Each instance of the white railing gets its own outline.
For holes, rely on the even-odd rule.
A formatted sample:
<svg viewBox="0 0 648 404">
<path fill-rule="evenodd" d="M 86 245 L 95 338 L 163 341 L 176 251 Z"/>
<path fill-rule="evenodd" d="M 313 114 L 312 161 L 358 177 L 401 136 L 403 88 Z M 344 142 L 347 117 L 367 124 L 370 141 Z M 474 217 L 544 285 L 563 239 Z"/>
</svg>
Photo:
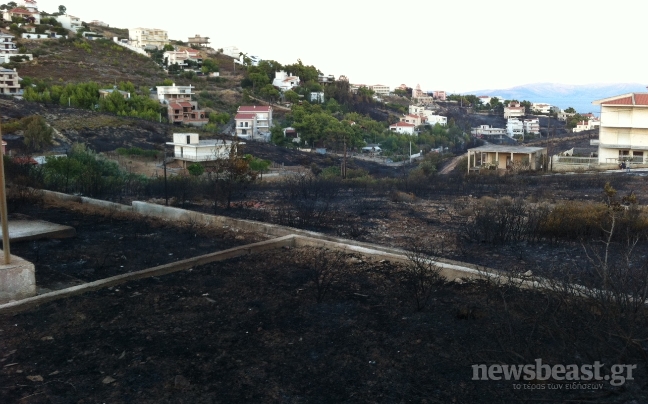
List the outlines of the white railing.
<svg viewBox="0 0 648 404">
<path fill-rule="evenodd" d="M 584 165 L 598 165 L 598 158 L 594 157 L 585 157 L 563 156 L 553 156 L 553 163 L 556 164 Z"/>
</svg>

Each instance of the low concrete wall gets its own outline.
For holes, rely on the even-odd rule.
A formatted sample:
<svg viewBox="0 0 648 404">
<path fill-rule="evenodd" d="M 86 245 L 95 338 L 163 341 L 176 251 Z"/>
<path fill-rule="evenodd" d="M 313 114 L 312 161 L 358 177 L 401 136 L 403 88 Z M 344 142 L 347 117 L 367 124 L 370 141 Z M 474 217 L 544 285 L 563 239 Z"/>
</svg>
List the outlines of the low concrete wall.
<svg viewBox="0 0 648 404">
<path fill-rule="evenodd" d="M 42 191 L 52 199 L 71 200 L 76 202 L 92 204 L 101 207 L 108 207 L 123 210 L 128 210 L 143 215 L 169 220 L 175 220 L 187 222 L 195 222 L 199 224 L 209 224 L 237 229 L 243 231 L 264 234 L 276 237 L 283 237 L 289 235 L 298 235 L 304 237 L 323 240 L 343 245 L 348 247 L 358 247 L 358 252 L 362 252 L 362 248 L 372 251 L 378 251 L 398 255 L 407 255 L 407 251 L 401 249 L 352 240 L 331 236 L 316 232 L 256 221 L 228 217 L 197 212 L 174 207 L 170 207 L 141 201 L 132 201 L 132 208 L 128 206 L 90 198 L 73 196 L 51 191 Z M 464 267 L 473 267 L 468 264 L 439 258 L 439 262 Z"/>
</svg>

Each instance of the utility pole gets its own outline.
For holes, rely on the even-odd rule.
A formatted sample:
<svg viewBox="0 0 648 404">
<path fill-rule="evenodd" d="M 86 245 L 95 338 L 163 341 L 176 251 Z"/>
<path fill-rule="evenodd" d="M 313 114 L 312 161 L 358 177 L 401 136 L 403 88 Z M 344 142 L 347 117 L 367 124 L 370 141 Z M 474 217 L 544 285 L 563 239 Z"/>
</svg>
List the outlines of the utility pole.
<svg viewBox="0 0 648 404">
<path fill-rule="evenodd" d="M 168 206 L 168 202 L 167 183 L 167 174 L 166 155 L 166 148 L 164 151 L 163 163 L 164 171 L 164 185 L 165 201 L 165 205 Z"/>
<path fill-rule="evenodd" d="M 343 161 L 342 170 L 341 174 L 343 179 L 346 179 L 346 163 L 347 159 L 346 140 L 346 135 L 344 135 L 343 140 L 344 154 Z"/>
<path fill-rule="evenodd" d="M 7 265 L 11 264 L 10 250 L 7 206 L 6 201 L 5 186 L 4 161 L 4 153 L 0 152 L 0 209 L 2 225 L 3 240 L 3 244 L 4 264 Z M 2 143 L 2 139 L 1 126 L 0 129 L 0 144 Z"/>
</svg>

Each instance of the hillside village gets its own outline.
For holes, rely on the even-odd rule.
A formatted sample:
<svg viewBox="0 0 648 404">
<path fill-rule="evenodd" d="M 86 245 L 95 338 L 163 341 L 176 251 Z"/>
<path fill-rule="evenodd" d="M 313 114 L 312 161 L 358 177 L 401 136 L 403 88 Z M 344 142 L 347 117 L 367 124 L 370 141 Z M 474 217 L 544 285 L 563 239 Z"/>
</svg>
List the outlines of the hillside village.
<svg viewBox="0 0 648 404">
<path fill-rule="evenodd" d="M 591 112 L 491 94 L 454 94 L 443 89 L 425 90 L 419 85 L 368 84 L 303 63 L 271 60 L 199 33 L 187 38 L 170 38 L 168 27 L 116 28 L 108 21 L 85 21 L 62 4 L 53 14 L 40 9 L 36 0 L 20 0 L 0 5 L 0 126 L 9 225 L 4 230 L 11 255 L 0 270 L 0 373 L 7 382 L 0 389 L 0 402 L 40 403 L 73 402 L 644 402 L 648 364 L 647 267 L 648 241 L 648 137 L 648 93 L 636 92 L 593 100 Z M 516 365 L 538 364 L 538 371 L 526 379 L 496 378 Z M 28 224 L 57 230 L 25 235 L 16 230 Z M 559 370 L 544 378 L 538 360 Z M 603 374 L 585 377 L 593 362 Z"/>
</svg>

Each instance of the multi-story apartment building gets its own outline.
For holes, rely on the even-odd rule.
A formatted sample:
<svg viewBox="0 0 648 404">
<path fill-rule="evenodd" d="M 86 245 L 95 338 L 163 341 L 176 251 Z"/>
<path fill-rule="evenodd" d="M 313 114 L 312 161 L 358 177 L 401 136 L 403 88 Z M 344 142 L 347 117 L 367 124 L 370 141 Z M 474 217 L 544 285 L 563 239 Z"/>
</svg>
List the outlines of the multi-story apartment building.
<svg viewBox="0 0 648 404">
<path fill-rule="evenodd" d="M 22 95 L 22 90 L 19 83 L 20 79 L 15 69 L 0 68 L 0 94 L 18 95 Z"/>
<path fill-rule="evenodd" d="M 400 122 L 404 122 L 412 124 L 416 126 L 420 126 L 423 122 L 425 119 L 423 116 L 414 114 L 408 114 L 400 117 Z"/>
<path fill-rule="evenodd" d="M 540 134 L 540 128 L 539 119 L 526 119 L 523 121 L 524 125 L 524 131 L 528 134 L 532 134 L 536 135 Z"/>
<path fill-rule="evenodd" d="M 269 140 L 270 129 L 272 126 L 272 114 L 273 110 L 271 106 L 239 106 L 235 120 L 236 135 L 240 137 L 256 140 Z"/>
<path fill-rule="evenodd" d="M 471 129 L 471 134 L 476 137 L 479 138 L 493 136 L 500 136 L 507 135 L 507 132 L 505 128 L 495 128 L 489 125 L 481 125 Z"/>
<path fill-rule="evenodd" d="M 375 84 L 377 85 L 372 85 L 368 87 L 377 95 L 380 96 L 388 96 L 390 93 L 390 87 L 385 85 L 379 84 Z"/>
<path fill-rule="evenodd" d="M 135 28 L 129 29 L 129 36 L 130 44 L 138 48 L 158 49 L 162 49 L 165 45 L 169 44 L 168 35 L 167 31 L 153 28 Z"/>
<path fill-rule="evenodd" d="M 193 86 L 176 86 L 175 83 L 171 86 L 157 86 L 157 91 L 151 95 L 161 103 L 167 106 L 168 116 L 169 122 L 175 124 L 184 124 L 194 126 L 202 126 L 208 123 L 208 119 L 204 110 L 199 110 L 197 101 L 192 101 L 193 90 Z"/>
<path fill-rule="evenodd" d="M 507 131 L 507 135 L 511 137 L 519 136 L 523 136 L 524 134 L 524 126 L 523 122 L 516 118 L 509 118 L 507 121 L 507 125 L 506 129 Z"/>
<path fill-rule="evenodd" d="M 18 50 L 13 35 L 6 34 L 0 32 L 0 54 L 17 54 Z"/>
<path fill-rule="evenodd" d="M 600 123 L 598 157 L 600 163 L 616 163 L 620 160 L 630 160 L 643 163 L 648 155 L 648 93 L 629 93 L 594 101 L 593 104 L 600 106 Z"/>
<path fill-rule="evenodd" d="M 600 121 L 596 118 L 591 118 L 593 119 L 588 119 L 581 121 L 580 120 L 577 124 L 573 129 L 573 133 L 576 133 L 588 130 L 596 129 L 595 128 L 600 126 Z"/>
<path fill-rule="evenodd" d="M 536 112 L 542 114 L 547 114 L 547 115 L 551 113 L 552 106 L 550 104 L 544 103 L 531 103 L 531 108 L 532 112 Z"/>
<path fill-rule="evenodd" d="M 508 105 L 504 107 L 504 118 L 507 119 L 512 118 L 523 117 L 525 114 L 525 107 L 520 104 L 519 102 L 515 102 L 511 101 Z"/>
</svg>

